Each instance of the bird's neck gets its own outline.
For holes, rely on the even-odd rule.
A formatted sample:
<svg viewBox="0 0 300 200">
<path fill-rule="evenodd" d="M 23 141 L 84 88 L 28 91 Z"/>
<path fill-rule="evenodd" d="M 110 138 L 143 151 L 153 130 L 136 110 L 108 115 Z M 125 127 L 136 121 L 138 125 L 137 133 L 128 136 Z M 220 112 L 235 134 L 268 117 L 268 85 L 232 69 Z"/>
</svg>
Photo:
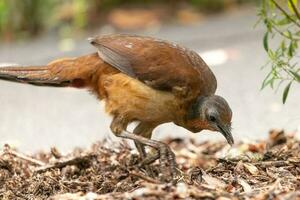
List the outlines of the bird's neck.
<svg viewBox="0 0 300 200">
<path fill-rule="evenodd" d="M 199 97 L 193 101 L 189 106 L 187 109 L 186 118 L 186 120 L 191 120 L 201 117 L 202 113 L 201 111 L 205 101 L 208 97 Z"/>
<path fill-rule="evenodd" d="M 183 115 L 181 115 L 180 119 L 174 123 L 176 124 L 183 127 L 186 127 L 189 122 L 195 119 L 199 118 L 200 114 L 200 110 L 201 106 L 203 103 L 203 98 L 206 98 L 204 97 L 199 97 L 193 101 L 186 104 L 185 111 Z"/>
</svg>

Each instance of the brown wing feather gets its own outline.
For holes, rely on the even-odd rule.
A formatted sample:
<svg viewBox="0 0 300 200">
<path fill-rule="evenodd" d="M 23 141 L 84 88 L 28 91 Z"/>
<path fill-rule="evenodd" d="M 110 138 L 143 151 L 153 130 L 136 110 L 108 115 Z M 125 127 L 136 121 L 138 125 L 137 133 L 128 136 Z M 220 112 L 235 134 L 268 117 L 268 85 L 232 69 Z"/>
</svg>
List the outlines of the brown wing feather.
<svg viewBox="0 0 300 200">
<path fill-rule="evenodd" d="M 156 89 L 170 91 L 181 91 L 189 97 L 194 98 L 200 95 L 206 95 L 213 94 L 216 89 L 216 80 L 212 72 L 198 54 L 192 51 L 174 44 L 148 37 L 125 35 L 108 35 L 110 36 L 97 37 L 90 40 L 92 45 L 97 47 L 99 55 L 103 60 L 129 76 L 136 78 L 148 85 Z"/>
</svg>

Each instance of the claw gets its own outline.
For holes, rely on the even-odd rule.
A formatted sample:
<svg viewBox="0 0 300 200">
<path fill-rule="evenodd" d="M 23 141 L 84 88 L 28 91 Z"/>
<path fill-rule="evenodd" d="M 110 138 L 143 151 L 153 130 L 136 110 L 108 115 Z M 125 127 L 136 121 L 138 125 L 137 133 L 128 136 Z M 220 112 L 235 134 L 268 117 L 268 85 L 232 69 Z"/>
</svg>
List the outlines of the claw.
<svg viewBox="0 0 300 200">
<path fill-rule="evenodd" d="M 149 165 L 159 159 L 160 161 L 160 165 L 161 177 L 164 182 L 170 182 L 171 180 L 176 178 L 177 172 L 177 165 L 175 159 L 175 155 L 168 146 L 163 143 L 161 143 L 160 148 L 158 148 L 156 153 L 152 155 L 147 156 L 140 164 L 140 166 L 144 166 Z"/>
<path fill-rule="evenodd" d="M 146 157 L 146 153 L 144 145 L 137 141 L 135 141 L 135 144 L 138 151 L 140 155 L 142 162 Z M 140 168 L 144 167 L 149 177 L 150 176 L 152 178 L 154 178 L 154 174 L 153 170 L 149 164 L 145 165 L 139 165 Z"/>
<path fill-rule="evenodd" d="M 131 139 L 140 143 L 151 147 L 157 150 L 157 154 L 147 157 L 141 162 L 141 166 L 145 166 L 159 159 L 160 161 L 161 170 L 163 181 L 169 182 L 173 180 L 177 174 L 176 165 L 175 155 L 172 151 L 169 146 L 164 143 L 157 141 L 145 138 L 141 136 L 130 133 L 126 131 L 123 131 L 122 133 L 117 136 L 121 137 Z"/>
</svg>

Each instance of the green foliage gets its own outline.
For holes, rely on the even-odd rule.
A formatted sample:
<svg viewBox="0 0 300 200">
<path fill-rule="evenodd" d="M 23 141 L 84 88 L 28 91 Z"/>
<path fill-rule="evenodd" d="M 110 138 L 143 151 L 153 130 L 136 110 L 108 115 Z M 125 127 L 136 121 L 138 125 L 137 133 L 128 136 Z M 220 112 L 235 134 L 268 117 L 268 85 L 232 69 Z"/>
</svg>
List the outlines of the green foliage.
<svg viewBox="0 0 300 200">
<path fill-rule="evenodd" d="M 56 17 L 62 13 L 57 13 L 58 8 L 65 4 L 69 3 L 70 10 L 74 10 L 72 18 L 69 22 L 70 26 L 78 28 L 82 28 L 86 25 L 87 1 L 83 0 L 71 0 L 67 1 L 51 0 L 0 0 L 0 37 L 6 40 L 11 40 L 17 37 L 25 38 L 30 36 L 34 36 L 38 34 L 42 31 L 49 29 L 54 28 L 60 25 L 63 20 Z"/>
<path fill-rule="evenodd" d="M 207 0 L 189 0 L 190 3 L 195 6 L 201 8 L 206 9 L 210 11 L 219 11 L 223 9 L 224 9 L 225 5 L 225 1 L 221 0 L 213 0 L 215 1 Z"/>
<path fill-rule="evenodd" d="M 283 92 L 283 95 L 282 100 L 284 104 L 286 102 L 290 87 L 292 83 L 293 82 L 291 82 L 287 84 Z"/>
<path fill-rule="evenodd" d="M 5 37 L 12 37 L 13 32 L 17 32 L 20 34 L 30 34 L 35 35 L 46 26 L 45 22 L 52 4 L 51 1 L 35 0 L 21 0 L 23 1 L 15 0 L 0 0 L 0 34 Z"/>
<path fill-rule="evenodd" d="M 35 36 L 41 32 L 49 30 L 56 30 L 60 35 L 64 37 L 79 30 L 82 30 L 92 25 L 98 24 L 108 11 L 121 6 L 141 7 L 155 4 L 157 6 L 163 5 L 171 9 L 175 9 L 181 6 L 192 6 L 206 12 L 219 11 L 229 5 L 249 2 L 253 2 L 253 0 L 67 0 L 63 1 L 55 0 L 0 0 L 0 39 L 9 41 L 30 36 Z"/>
<path fill-rule="evenodd" d="M 268 67 L 270 70 L 262 84 L 262 89 L 269 86 L 273 89 L 276 84 L 277 90 L 284 84 L 286 85 L 283 91 L 283 103 L 285 103 L 291 86 L 293 82 L 300 83 L 300 77 L 299 52 L 300 30 L 300 15 L 297 0 L 286 0 L 282 1 L 274 0 L 263 0 L 258 15 L 266 28 L 266 32 L 263 38 L 263 46 L 268 55 L 269 59 L 268 63 L 264 67 Z"/>
</svg>

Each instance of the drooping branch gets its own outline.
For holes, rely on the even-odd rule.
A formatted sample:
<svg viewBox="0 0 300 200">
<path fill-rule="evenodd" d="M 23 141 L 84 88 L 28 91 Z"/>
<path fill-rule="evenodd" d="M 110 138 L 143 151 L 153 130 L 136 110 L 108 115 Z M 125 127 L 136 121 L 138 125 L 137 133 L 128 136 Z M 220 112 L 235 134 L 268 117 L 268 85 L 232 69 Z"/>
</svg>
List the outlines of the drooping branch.
<svg viewBox="0 0 300 200">
<path fill-rule="evenodd" d="M 300 14 L 296 6 L 293 1 L 294 0 L 289 0 L 289 2 L 298 19 L 300 20 Z"/>
<path fill-rule="evenodd" d="M 290 20 L 296 25 L 300 28 L 300 24 L 295 20 L 281 7 L 275 0 L 271 0 L 274 4 L 276 7 L 277 8 Z"/>
</svg>

